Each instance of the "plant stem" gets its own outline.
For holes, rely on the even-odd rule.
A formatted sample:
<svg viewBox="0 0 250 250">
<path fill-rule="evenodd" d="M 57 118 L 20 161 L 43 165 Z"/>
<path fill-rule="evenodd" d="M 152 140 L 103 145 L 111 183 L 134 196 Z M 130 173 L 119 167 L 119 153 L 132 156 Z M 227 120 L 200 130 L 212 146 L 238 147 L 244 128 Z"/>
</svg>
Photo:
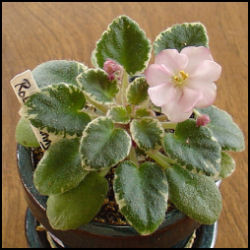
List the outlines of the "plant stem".
<svg viewBox="0 0 250 250">
<path fill-rule="evenodd" d="M 128 86 L 128 75 L 126 71 L 124 70 L 122 79 L 122 83 L 121 96 L 122 105 L 125 106 L 126 104 L 126 90 Z"/>
<path fill-rule="evenodd" d="M 90 99 L 86 94 L 85 96 L 86 100 L 93 105 L 98 109 L 104 113 L 105 115 L 108 110 L 108 106 L 107 108 L 106 106 L 96 102 L 95 101 Z"/>
<path fill-rule="evenodd" d="M 162 127 L 165 129 L 176 129 L 177 123 L 165 122 L 161 122 Z"/>
<path fill-rule="evenodd" d="M 101 177 L 105 177 L 108 173 L 110 170 L 110 168 L 107 168 L 102 170 L 98 172 L 97 172 Z"/>
<path fill-rule="evenodd" d="M 162 167 L 163 167 L 163 169 L 169 168 L 172 166 L 169 164 L 175 163 L 175 161 L 169 158 L 158 151 L 147 151 L 146 154 Z"/>
<path fill-rule="evenodd" d="M 130 160 L 134 162 L 136 165 L 137 167 L 139 165 L 137 159 L 137 157 L 136 152 L 134 147 L 132 145 L 129 156 Z"/>
</svg>

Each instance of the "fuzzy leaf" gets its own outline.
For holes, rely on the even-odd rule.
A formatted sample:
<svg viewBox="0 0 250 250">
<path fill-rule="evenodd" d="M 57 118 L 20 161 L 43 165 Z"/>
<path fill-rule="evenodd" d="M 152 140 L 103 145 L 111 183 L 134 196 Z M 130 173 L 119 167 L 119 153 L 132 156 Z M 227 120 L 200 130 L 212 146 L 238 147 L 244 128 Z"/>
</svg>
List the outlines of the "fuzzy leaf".
<svg viewBox="0 0 250 250">
<path fill-rule="evenodd" d="M 34 172 L 34 183 L 36 188 L 42 195 L 46 195 L 57 194 L 63 193 L 79 185 L 79 184 L 88 173 L 88 172 L 82 169 L 79 150 L 79 138 L 76 139 L 63 139 L 53 144 L 45 153 Z"/>
<path fill-rule="evenodd" d="M 222 152 L 221 165 L 220 177 L 222 178 L 226 178 L 230 176 L 231 176 L 231 175 L 234 171 L 236 167 L 236 164 L 234 160 L 228 153 L 224 152 Z"/>
<path fill-rule="evenodd" d="M 26 147 L 38 147 L 40 146 L 32 129 L 30 126 L 30 122 L 26 119 L 23 117 L 21 117 L 17 124 L 16 129 L 15 137 L 17 142 L 18 143 Z"/>
<path fill-rule="evenodd" d="M 130 119 L 128 112 L 126 108 L 122 106 L 114 106 L 116 107 L 112 107 L 107 114 L 107 116 L 111 118 L 113 122 L 118 123 L 125 124 L 129 123 Z"/>
<path fill-rule="evenodd" d="M 141 235 L 148 235 L 152 233 L 157 229 L 164 219 L 167 208 L 168 194 L 168 183 L 165 175 L 159 166 L 151 162 L 144 162 L 138 169 L 131 161 L 125 161 L 119 165 L 115 172 L 114 186 L 115 198 L 121 212 L 125 217 L 128 223 L 132 225 Z"/>
<path fill-rule="evenodd" d="M 148 96 L 147 89 L 148 91 L 148 85 L 144 77 L 140 77 L 138 78 L 137 78 L 131 83 L 129 85 L 126 92 L 127 98 L 128 103 L 135 105 L 137 105 L 141 103 L 146 100 L 147 100 Z"/>
<path fill-rule="evenodd" d="M 218 218 L 220 214 L 222 207 L 222 200 L 220 192 L 212 178 L 200 175 L 194 174 L 186 170 L 179 166 L 175 165 L 175 166 L 166 169 L 166 173 L 169 185 L 169 198 L 172 203 L 182 212 L 188 216 L 202 224 L 213 224 Z"/>
<path fill-rule="evenodd" d="M 102 35 L 101 39 L 97 43 L 96 49 L 94 51 L 92 58 L 92 62 L 102 68 L 106 59 L 110 58 L 116 61 L 123 66 L 128 74 L 134 74 L 137 72 L 141 72 L 145 69 L 150 58 L 151 47 L 150 42 L 147 38 L 144 31 L 139 27 L 137 23 L 128 17 L 124 15 L 118 17 L 111 23 L 106 31 Z"/>
<path fill-rule="evenodd" d="M 111 119 L 107 117 L 99 117 L 92 121 L 86 128 L 83 133 L 80 150 L 83 164 L 85 169 L 90 170 L 100 170 L 114 166 L 127 157 L 130 151 L 131 143 L 131 138 L 125 130 L 119 128 L 115 128 L 113 123 Z"/>
<path fill-rule="evenodd" d="M 209 107 L 201 109 L 197 109 L 199 113 L 206 114 L 209 116 L 211 121 L 207 126 L 212 132 L 213 136 L 217 139 L 223 150 L 242 151 L 245 149 L 244 136 L 241 130 L 238 126 L 233 120 L 231 116 L 226 112 L 220 109 L 215 106 L 209 106 Z"/>
<path fill-rule="evenodd" d="M 119 90 L 116 81 L 111 81 L 109 80 L 107 75 L 103 70 L 97 69 L 98 70 L 90 69 L 85 72 L 79 75 L 77 79 L 79 85 L 89 97 L 90 98 L 99 103 L 112 103 L 115 97 Z"/>
<path fill-rule="evenodd" d="M 75 229 L 81 226 L 81 225 L 89 223 L 99 211 L 103 203 L 107 193 L 108 189 L 108 184 L 105 178 L 100 176 L 96 172 L 92 172 L 86 176 L 80 184 L 75 188 L 69 191 L 62 194 L 49 196 L 47 203 L 47 216 L 51 225 L 53 229 L 60 230 L 66 230 Z"/>
<path fill-rule="evenodd" d="M 178 124 L 176 130 L 174 134 L 170 133 L 165 135 L 164 142 L 164 148 L 167 154 L 172 158 L 177 160 L 181 165 L 185 165 L 186 168 L 195 172 L 200 172 L 210 176 L 218 176 L 220 170 L 221 150 L 220 146 L 216 140 L 212 136 L 212 134 L 208 128 L 204 127 L 197 127 L 195 121 L 190 119 Z"/>
<path fill-rule="evenodd" d="M 53 60 L 41 64 L 36 67 L 32 72 L 32 73 L 37 84 L 40 88 L 46 87 L 53 84 L 64 83 L 70 84 L 77 85 L 76 78 L 80 73 L 86 70 L 87 70 L 87 66 L 81 63 L 75 61 L 59 60 Z"/>
<path fill-rule="evenodd" d="M 156 38 L 153 45 L 154 49 L 154 53 L 157 54 L 161 51 L 165 49 L 176 49 L 180 52 L 184 47 L 191 46 L 203 46 L 208 47 L 208 38 L 205 26 L 203 24 L 199 23 L 185 23 L 181 24 L 177 24 L 171 27 L 160 33 Z"/>
<path fill-rule="evenodd" d="M 135 119 L 131 122 L 130 127 L 131 134 L 133 139 L 140 148 L 145 150 L 154 149 L 159 145 L 161 145 L 161 140 L 163 136 L 164 132 L 163 128 L 161 126 L 160 122 L 155 119 L 151 118 L 142 118 L 140 119 Z"/>
<path fill-rule="evenodd" d="M 25 104 L 26 108 L 25 114 L 27 118 L 31 121 L 32 125 L 36 127 L 41 129 L 46 128 L 48 132 L 56 134 L 64 134 L 75 135 L 73 134 L 81 135 L 84 128 L 88 123 L 90 121 L 90 117 L 85 113 L 81 111 L 85 104 L 85 98 L 83 92 L 77 87 L 73 85 L 59 84 L 43 88 L 41 92 L 36 93 L 29 97 Z"/>
</svg>

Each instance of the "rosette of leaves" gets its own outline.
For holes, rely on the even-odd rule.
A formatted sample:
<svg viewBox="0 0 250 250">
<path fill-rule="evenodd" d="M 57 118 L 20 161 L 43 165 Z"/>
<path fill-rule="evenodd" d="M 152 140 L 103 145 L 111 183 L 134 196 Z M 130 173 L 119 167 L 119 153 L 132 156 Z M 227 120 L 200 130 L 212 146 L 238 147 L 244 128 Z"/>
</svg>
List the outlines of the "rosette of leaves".
<svg viewBox="0 0 250 250">
<path fill-rule="evenodd" d="M 32 72 L 41 90 L 28 98 L 22 111 L 23 116 L 17 127 L 16 137 L 18 142 L 26 146 L 33 147 L 38 145 L 30 125 L 60 137 L 58 141 L 53 143 L 44 154 L 34 173 L 34 185 L 40 193 L 48 196 L 47 215 L 52 228 L 60 230 L 74 229 L 91 221 L 99 211 L 108 192 L 108 183 L 104 176 L 114 167 L 115 171 L 113 186 L 116 201 L 127 222 L 142 235 L 148 235 L 156 231 L 164 219 L 169 202 L 186 215 L 202 224 L 213 224 L 219 217 L 222 207 L 222 198 L 215 181 L 230 176 L 235 169 L 235 162 L 227 151 L 244 151 L 244 139 L 242 133 L 230 115 L 214 106 L 196 110 L 194 117 L 177 124 L 171 124 L 159 118 L 153 110 L 147 94 L 148 85 L 143 75 L 136 77 L 137 72 L 143 72 L 150 58 L 151 46 L 148 38 L 136 22 L 126 16 L 120 16 L 114 20 L 100 38 L 92 55 L 92 62 L 98 68 L 90 69 L 83 64 L 73 61 L 51 61 L 40 65 Z M 153 45 L 156 54 L 164 49 L 173 48 L 180 50 L 187 46 L 208 46 L 208 38 L 205 27 L 201 23 L 177 24 L 158 35 Z M 124 68 L 123 78 L 111 80 L 103 69 L 104 61 L 109 58 L 117 62 Z M 211 122 L 206 126 L 197 127 L 195 119 L 201 114 L 209 115 Z M 139 154 L 144 156 L 143 161 L 139 160 Z M 133 79 L 129 84 L 127 74 Z"/>
</svg>

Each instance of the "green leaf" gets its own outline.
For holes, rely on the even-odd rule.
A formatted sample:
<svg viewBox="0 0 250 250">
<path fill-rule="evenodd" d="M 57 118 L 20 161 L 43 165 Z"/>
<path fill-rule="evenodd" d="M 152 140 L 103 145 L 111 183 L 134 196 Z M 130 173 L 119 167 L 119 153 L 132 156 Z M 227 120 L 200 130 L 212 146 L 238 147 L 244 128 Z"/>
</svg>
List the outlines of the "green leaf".
<svg viewBox="0 0 250 250">
<path fill-rule="evenodd" d="M 144 101 L 148 99 L 148 95 L 147 91 L 148 89 L 148 85 L 145 78 L 143 77 L 138 77 L 131 83 L 129 85 L 126 92 L 127 99 L 128 103 L 135 105 L 141 104 Z"/>
<path fill-rule="evenodd" d="M 79 139 L 77 138 L 75 139 L 63 139 L 51 145 L 49 149 L 45 153 L 34 172 L 34 183 L 36 188 L 42 195 L 46 195 L 57 194 L 63 193 L 79 185 L 79 184 L 88 173 L 89 172 L 85 171 L 81 165 L 81 162 L 79 150 Z"/>
<path fill-rule="evenodd" d="M 163 128 L 162 128 L 160 123 L 158 120 L 151 118 L 142 118 L 140 119 L 135 119 L 131 122 L 130 127 L 131 134 L 133 139 L 140 148 L 145 150 L 154 149 L 159 145 L 161 145 L 161 140 L 163 136 L 164 132 Z"/>
<path fill-rule="evenodd" d="M 165 49 L 176 49 L 180 52 L 184 47 L 191 46 L 203 46 L 208 47 L 208 38 L 205 26 L 203 24 L 193 22 L 195 23 L 186 23 L 173 25 L 173 26 L 160 33 L 156 38 L 153 45 L 154 49 L 154 53 L 157 54 L 161 51 Z"/>
<path fill-rule="evenodd" d="M 212 134 L 209 129 L 203 126 L 197 127 L 195 121 L 190 119 L 183 122 L 177 124 L 176 130 L 174 134 L 170 133 L 165 135 L 164 142 L 164 148 L 166 152 L 171 158 L 175 159 L 189 170 L 196 172 L 200 172 L 210 176 L 216 176 L 220 173 L 221 150 L 220 146 L 216 140 L 212 136 Z"/>
<path fill-rule="evenodd" d="M 116 106 L 114 107 L 113 107 L 108 111 L 107 116 L 111 118 L 113 122 L 118 123 L 125 124 L 129 123 L 130 119 L 130 117 L 126 108 L 122 106 Z"/>
<path fill-rule="evenodd" d="M 212 132 L 213 136 L 217 139 L 223 150 L 242 151 L 245 149 L 244 136 L 241 130 L 235 122 L 234 124 L 232 117 L 226 112 L 212 105 L 206 108 L 201 109 L 197 109 L 199 113 L 206 114 L 209 116 L 211 121 L 207 126 Z"/>
<path fill-rule="evenodd" d="M 49 196 L 47 203 L 47 216 L 51 225 L 53 229 L 60 230 L 66 230 L 75 229 L 81 226 L 81 225 L 89 223 L 99 211 L 103 203 L 107 193 L 108 189 L 108 184 L 105 178 L 100 176 L 96 172 L 92 172 L 86 176 L 80 184 L 75 188 L 69 191 L 62 194 Z"/>
<path fill-rule="evenodd" d="M 220 192 L 215 183 L 211 178 L 205 176 L 199 175 L 194 174 L 186 170 L 179 166 L 176 165 L 171 168 L 167 168 L 166 171 L 167 178 L 169 185 L 169 198 L 172 203 L 181 211 L 188 216 L 202 224 L 213 224 L 219 217 L 222 207 L 222 200 Z"/>
<path fill-rule="evenodd" d="M 41 129 L 46 128 L 49 133 L 62 134 L 77 135 L 81 135 L 84 128 L 88 123 L 90 121 L 90 117 L 86 113 L 82 112 L 85 104 L 85 98 L 83 93 L 80 89 L 73 85 L 59 84 L 43 88 L 41 92 L 36 93 L 29 97 L 25 104 L 25 114 L 27 118 L 31 121 L 32 125 L 36 127 Z"/>
<path fill-rule="evenodd" d="M 119 90 L 117 84 L 116 80 L 111 81 L 108 79 L 108 75 L 102 70 L 98 69 L 90 69 L 78 76 L 77 79 L 79 85 L 84 91 L 87 96 L 95 101 L 99 103 L 111 103 L 113 102 L 115 97 Z"/>
<path fill-rule="evenodd" d="M 128 223 L 132 225 L 141 235 L 148 235 L 154 232 L 164 220 L 167 209 L 168 195 L 168 183 L 165 175 L 159 166 L 151 162 L 144 162 L 138 169 L 131 161 L 126 161 L 119 165 L 115 172 L 114 186 L 115 198 L 121 212 L 125 217 Z"/>
<path fill-rule="evenodd" d="M 230 176 L 234 171 L 236 167 L 236 164 L 233 158 L 227 153 L 226 152 L 222 152 L 221 165 L 220 177 L 222 178 L 226 178 Z"/>
<path fill-rule="evenodd" d="M 36 138 L 35 134 L 34 134 L 29 121 L 23 117 L 21 117 L 17 124 L 16 129 L 15 136 L 17 143 L 18 143 L 26 147 L 38 147 L 40 146 L 39 143 Z"/>
<path fill-rule="evenodd" d="M 113 123 L 111 119 L 107 117 L 99 117 L 89 123 L 85 130 L 84 129 L 83 136 L 81 142 L 80 150 L 83 164 L 85 169 L 90 170 L 100 170 L 114 166 L 123 160 L 127 157 L 130 151 L 131 145 L 131 138 L 125 130 L 119 128 L 115 128 Z"/>
<path fill-rule="evenodd" d="M 86 70 L 87 70 L 87 66 L 81 63 L 75 61 L 59 60 L 53 60 L 41 64 L 36 67 L 32 72 L 32 73 L 37 84 L 40 88 L 46 87 L 53 84 L 64 83 L 70 84 L 77 85 L 76 78 L 80 73 Z"/>
<path fill-rule="evenodd" d="M 97 43 L 92 59 L 93 64 L 98 64 L 100 68 L 103 68 L 104 63 L 106 59 L 110 58 L 116 61 L 123 66 L 128 74 L 134 74 L 138 72 L 142 72 L 146 67 L 150 58 L 151 48 L 150 42 L 147 38 L 144 32 L 135 21 L 124 15 L 123 15 L 113 20 L 113 21 L 108 27 L 107 31 L 103 32 L 101 39 Z"/>
</svg>

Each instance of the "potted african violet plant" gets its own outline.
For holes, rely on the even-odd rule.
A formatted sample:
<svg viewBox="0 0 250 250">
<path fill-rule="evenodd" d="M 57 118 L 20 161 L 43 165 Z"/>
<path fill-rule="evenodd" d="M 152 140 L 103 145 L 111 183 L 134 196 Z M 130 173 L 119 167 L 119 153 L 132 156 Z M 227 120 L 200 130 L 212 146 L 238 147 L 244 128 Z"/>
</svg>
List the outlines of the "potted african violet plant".
<svg viewBox="0 0 250 250">
<path fill-rule="evenodd" d="M 32 212 L 36 213 L 38 208 L 43 210 L 43 215 L 38 215 L 37 219 L 62 240 L 74 247 L 86 246 L 91 247 L 101 246 L 106 247 L 138 247 L 138 241 L 140 246 L 163 247 L 171 246 L 188 235 L 201 224 L 214 224 L 219 217 L 222 207 L 222 198 L 216 182 L 231 175 L 235 168 L 235 162 L 227 151 L 244 151 L 244 141 L 243 134 L 230 115 L 213 105 L 216 95 L 216 83 L 221 73 L 221 66 L 214 61 L 208 46 L 208 37 L 205 27 L 200 23 L 187 23 L 175 25 L 158 34 L 152 46 L 144 32 L 135 21 L 124 15 L 118 17 L 110 24 L 97 43 L 91 57 L 94 68 L 90 68 L 80 62 L 60 60 L 46 62 L 29 71 L 19 75 L 12 80 L 12 85 L 22 105 L 20 112 L 21 119 L 16 128 L 16 139 L 20 145 L 17 157 L 22 158 L 22 152 L 29 147 L 40 147 L 43 151 L 43 156 L 35 167 L 33 178 L 35 189 L 26 191 L 28 195 L 33 192 L 39 192 L 45 200 L 44 206 L 38 206 L 39 201 L 34 201 L 34 197 L 27 199 Z M 105 219 L 105 211 L 98 217 L 103 206 L 108 203 L 113 205 L 112 212 L 117 208 L 120 218 L 112 229 Z M 183 216 L 169 232 L 162 225 L 167 222 L 172 211 L 178 211 Z M 93 237 L 93 226 L 95 222 L 100 226 L 98 233 L 106 231 L 102 240 Z M 80 245 L 79 230 L 88 232 L 84 239 L 85 244 Z M 154 63 L 149 65 L 152 47 L 155 55 Z M 63 238 L 66 232 L 73 239 L 73 243 L 68 239 Z M 118 236 L 114 231 L 118 229 L 123 230 Z M 169 241 L 163 240 L 162 232 Z"/>
</svg>

